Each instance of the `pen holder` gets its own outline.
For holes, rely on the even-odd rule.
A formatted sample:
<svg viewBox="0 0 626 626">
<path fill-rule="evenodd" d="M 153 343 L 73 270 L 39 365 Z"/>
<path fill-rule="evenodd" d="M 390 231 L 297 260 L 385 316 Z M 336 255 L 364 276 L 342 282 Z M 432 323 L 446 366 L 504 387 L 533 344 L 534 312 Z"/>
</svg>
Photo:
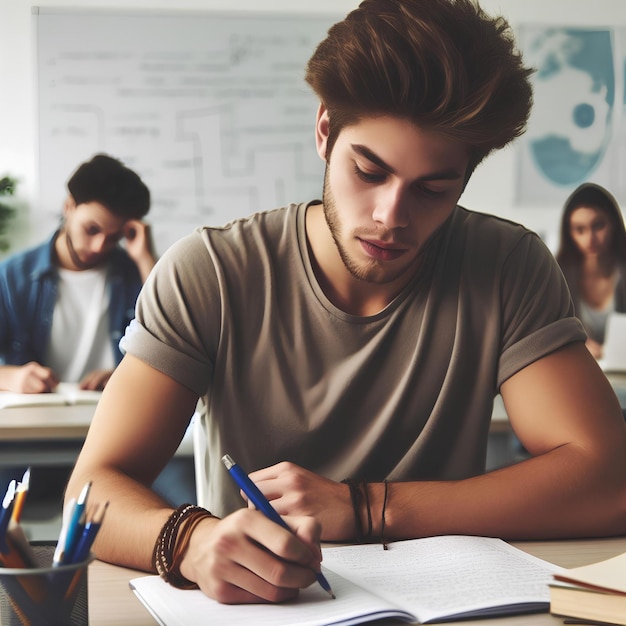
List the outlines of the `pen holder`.
<svg viewBox="0 0 626 626">
<path fill-rule="evenodd" d="M 36 541 L 30 543 L 39 567 L 33 568 L 0 568 L 0 626 L 84 626 L 88 624 L 88 604 L 87 571 L 89 563 L 95 558 L 91 555 L 85 560 L 78 563 L 52 567 L 52 560 L 55 548 L 55 543 Z"/>
</svg>

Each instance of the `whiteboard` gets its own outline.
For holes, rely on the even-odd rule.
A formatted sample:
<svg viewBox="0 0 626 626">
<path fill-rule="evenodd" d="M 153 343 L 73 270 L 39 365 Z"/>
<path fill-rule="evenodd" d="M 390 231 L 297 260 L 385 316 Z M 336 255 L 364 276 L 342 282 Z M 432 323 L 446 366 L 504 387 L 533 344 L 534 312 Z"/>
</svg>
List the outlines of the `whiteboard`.
<svg viewBox="0 0 626 626">
<path fill-rule="evenodd" d="M 324 165 L 316 153 L 314 128 L 317 99 L 304 80 L 306 62 L 331 25 L 343 16 L 194 12 L 167 12 L 37 7 L 33 11 L 37 69 L 39 202 L 34 226 L 47 234 L 57 224 L 66 192 L 65 183 L 77 165 L 99 151 L 113 155 L 135 170 L 151 189 L 152 205 L 149 215 L 158 254 L 199 225 L 219 225 L 242 215 L 321 197 Z"/>
</svg>

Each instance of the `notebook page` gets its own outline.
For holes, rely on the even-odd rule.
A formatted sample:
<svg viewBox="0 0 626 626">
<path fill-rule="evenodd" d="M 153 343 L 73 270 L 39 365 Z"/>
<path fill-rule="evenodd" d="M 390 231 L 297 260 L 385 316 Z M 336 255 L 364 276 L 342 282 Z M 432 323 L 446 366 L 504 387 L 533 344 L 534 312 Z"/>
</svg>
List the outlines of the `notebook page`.
<svg viewBox="0 0 626 626">
<path fill-rule="evenodd" d="M 12 392 L 0 391 L 0 408 L 66 405 L 81 404 L 95 404 L 99 401 L 102 391 L 84 390 L 80 389 L 77 383 L 69 383 L 63 382 L 58 384 L 54 391 L 49 393 L 41 393 L 29 394 Z"/>
<path fill-rule="evenodd" d="M 374 544 L 323 549 L 323 562 L 326 569 L 337 573 L 362 587 L 387 598 L 394 604 L 416 615 L 423 622 L 451 615 L 517 613 L 532 610 L 548 610 L 550 598 L 548 585 L 552 579 L 552 575 L 563 569 L 523 552 L 499 539 L 463 536 L 444 536 L 406 541 L 392 542 L 386 552 L 380 544 Z M 487 610 L 495 606 L 515 608 Z M 531 603 L 524 610 L 519 603 Z"/>
<path fill-rule="evenodd" d="M 61 405 L 67 404 L 66 398 L 63 394 L 55 393 L 29 394 L 25 394 L 12 392 L 0 391 L 0 409 L 8 408 L 21 407 L 46 406 Z"/>
<path fill-rule="evenodd" d="M 159 623 L 166 626 L 196 626 L 203 623 L 253 626 L 320 626 L 328 624 L 339 624 L 346 626 L 384 617 L 396 616 L 397 612 L 384 601 L 360 589 L 350 582 L 325 569 L 325 573 L 337 597 L 334 601 L 317 583 L 300 592 L 297 600 L 283 604 L 225 605 L 212 600 L 199 590 L 182 590 L 172 587 L 157 576 L 146 576 L 130 580 L 130 586 Z M 413 622 L 413 618 L 405 615 L 406 621 Z"/>
</svg>

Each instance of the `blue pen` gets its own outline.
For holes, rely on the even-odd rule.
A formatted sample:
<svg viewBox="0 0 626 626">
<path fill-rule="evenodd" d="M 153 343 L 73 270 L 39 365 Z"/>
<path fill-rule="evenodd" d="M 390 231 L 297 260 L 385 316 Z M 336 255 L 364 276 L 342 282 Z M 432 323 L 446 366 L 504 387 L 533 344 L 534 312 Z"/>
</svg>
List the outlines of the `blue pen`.
<svg viewBox="0 0 626 626">
<path fill-rule="evenodd" d="M 67 534 L 65 539 L 64 554 L 61 555 L 61 564 L 69 563 L 81 534 L 84 528 L 84 519 L 86 503 L 92 485 L 91 481 L 85 484 L 74 506 L 67 528 Z"/>
<path fill-rule="evenodd" d="M 82 533 L 72 554 L 70 559 L 72 563 L 79 563 L 84 561 L 89 555 L 89 553 L 97 534 L 100 529 L 104 515 L 108 506 L 108 500 L 103 506 L 101 511 L 97 512 L 94 515 L 93 519 L 87 521 L 85 525 Z"/>
<path fill-rule="evenodd" d="M 231 476 L 240 488 L 259 511 L 260 511 L 268 518 L 291 532 L 293 532 L 254 483 L 242 469 L 233 460 L 229 455 L 223 455 L 222 461 Z M 323 574 L 320 572 L 316 574 L 317 580 L 323 589 L 334 599 L 335 596 L 327 580 Z"/>
</svg>

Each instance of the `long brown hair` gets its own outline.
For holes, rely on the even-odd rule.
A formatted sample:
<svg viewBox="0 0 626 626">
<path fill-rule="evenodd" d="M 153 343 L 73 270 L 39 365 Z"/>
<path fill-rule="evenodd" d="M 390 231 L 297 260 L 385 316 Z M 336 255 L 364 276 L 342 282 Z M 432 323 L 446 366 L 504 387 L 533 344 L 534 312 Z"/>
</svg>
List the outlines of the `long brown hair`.
<svg viewBox="0 0 626 626">
<path fill-rule="evenodd" d="M 626 231 L 622 214 L 617 202 L 611 193 L 601 186 L 594 183 L 583 183 L 572 192 L 566 201 L 563 209 L 560 227 L 560 243 L 556 258 L 561 267 L 581 265 L 583 259 L 583 255 L 572 238 L 570 222 L 572 213 L 578 208 L 585 207 L 599 210 L 607 215 L 612 227 L 611 255 L 614 260 L 626 262 Z"/>
</svg>

